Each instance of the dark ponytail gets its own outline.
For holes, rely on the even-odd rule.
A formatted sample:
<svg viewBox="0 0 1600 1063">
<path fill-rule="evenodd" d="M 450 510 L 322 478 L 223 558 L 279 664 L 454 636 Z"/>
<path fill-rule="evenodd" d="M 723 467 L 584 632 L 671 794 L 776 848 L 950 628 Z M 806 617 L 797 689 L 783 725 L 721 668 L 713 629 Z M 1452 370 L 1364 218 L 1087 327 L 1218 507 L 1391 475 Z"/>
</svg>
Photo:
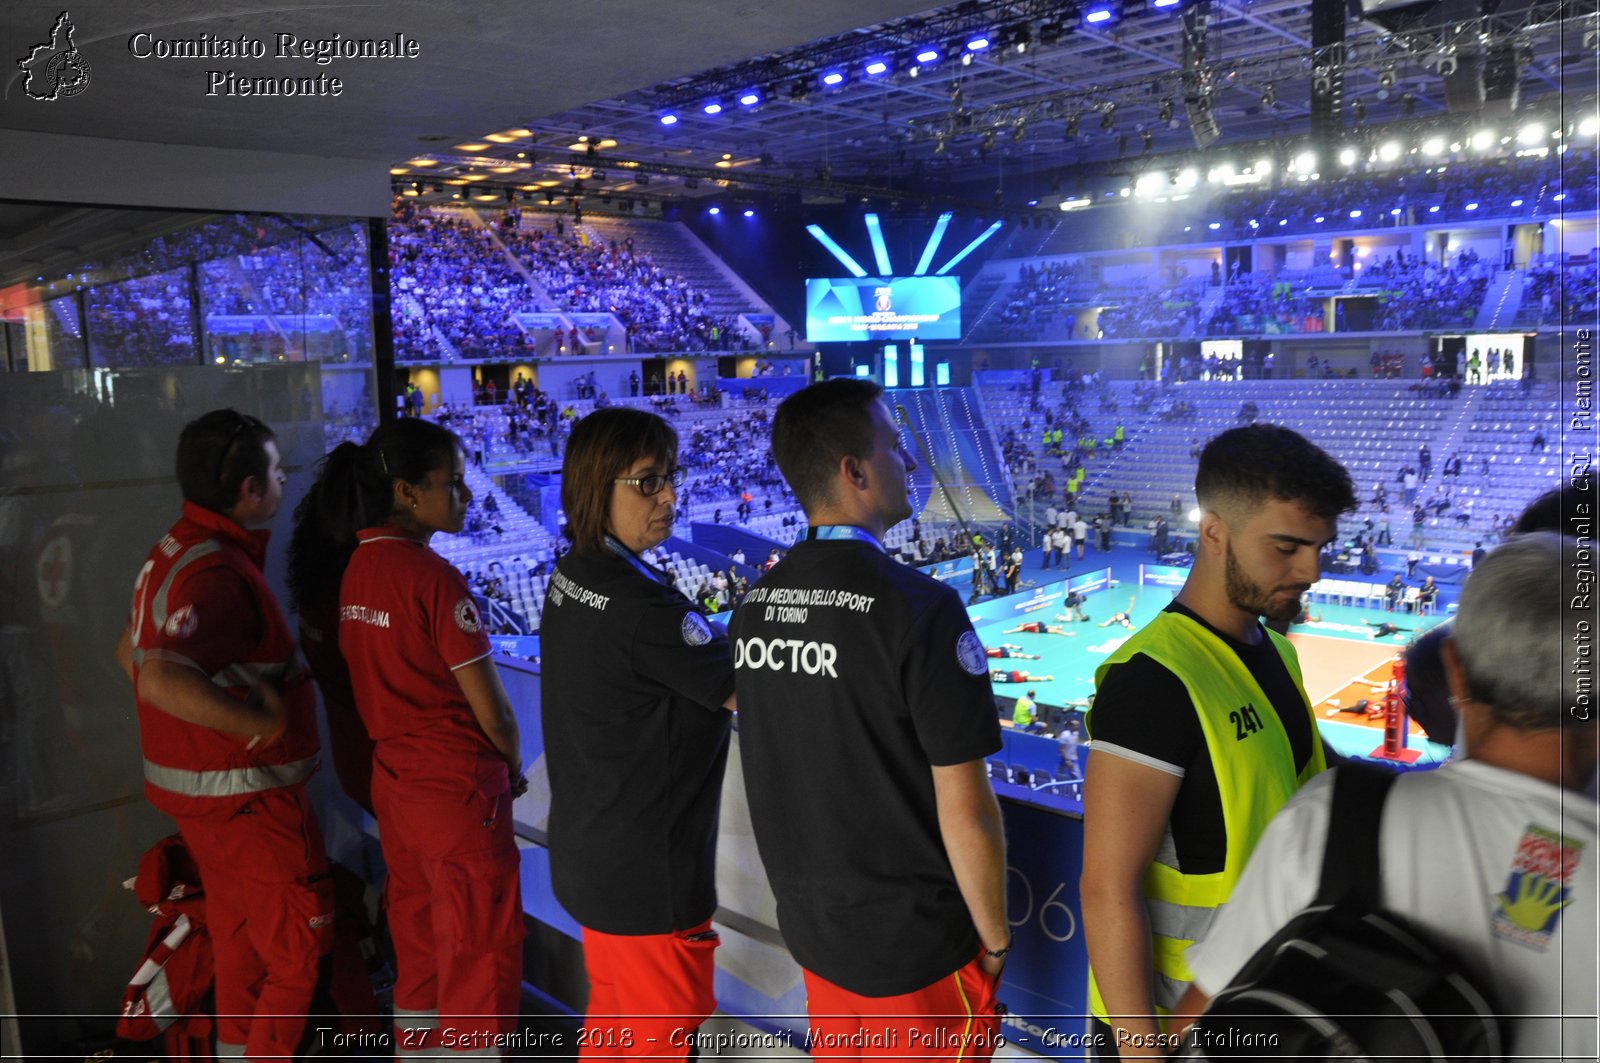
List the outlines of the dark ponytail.
<svg viewBox="0 0 1600 1063">
<path fill-rule="evenodd" d="M 393 508 L 394 479 L 420 484 L 433 470 L 449 466 L 459 442 L 454 433 L 432 422 L 407 418 L 382 425 L 372 433 L 365 445 L 343 442 L 320 461 L 317 481 L 295 509 L 295 525 L 289 542 L 287 579 L 292 607 L 297 609 L 326 595 L 336 595 L 344 571 L 356 547 L 358 531 L 386 523 Z"/>
</svg>

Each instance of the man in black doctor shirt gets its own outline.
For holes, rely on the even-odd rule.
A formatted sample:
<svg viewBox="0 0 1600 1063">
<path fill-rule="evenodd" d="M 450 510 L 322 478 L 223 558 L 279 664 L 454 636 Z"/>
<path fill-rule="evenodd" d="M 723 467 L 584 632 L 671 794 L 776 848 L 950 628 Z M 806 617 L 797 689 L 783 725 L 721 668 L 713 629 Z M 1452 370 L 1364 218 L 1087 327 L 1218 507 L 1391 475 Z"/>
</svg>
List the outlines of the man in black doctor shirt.
<svg viewBox="0 0 1600 1063">
<path fill-rule="evenodd" d="M 889 528 L 912 515 L 908 479 L 915 469 L 878 385 L 852 378 L 812 385 L 785 400 L 773 418 L 772 455 L 807 513 L 809 533 L 749 594 L 731 624 L 744 774 L 754 833 L 775 894 L 780 930 L 804 973 L 817 1055 L 907 1054 L 984 1060 L 998 1043 L 994 992 L 1011 936 L 1005 915 L 1003 838 L 998 807 L 986 776 L 985 758 L 1001 748 L 985 653 L 956 592 L 887 556 L 880 543 Z"/>
</svg>

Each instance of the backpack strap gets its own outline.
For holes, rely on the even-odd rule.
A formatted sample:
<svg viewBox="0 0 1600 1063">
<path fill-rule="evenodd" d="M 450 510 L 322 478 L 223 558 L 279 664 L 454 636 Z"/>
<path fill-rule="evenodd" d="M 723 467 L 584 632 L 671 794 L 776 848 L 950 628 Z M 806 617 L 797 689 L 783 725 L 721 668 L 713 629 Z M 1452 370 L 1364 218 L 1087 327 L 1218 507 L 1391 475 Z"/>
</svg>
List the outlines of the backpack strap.
<svg viewBox="0 0 1600 1063">
<path fill-rule="evenodd" d="M 1321 906 L 1349 900 L 1367 911 L 1379 908 L 1380 865 L 1379 844 L 1381 819 L 1385 800 L 1396 776 L 1393 772 L 1373 767 L 1347 764 L 1336 769 L 1320 883 L 1314 904 Z"/>
</svg>

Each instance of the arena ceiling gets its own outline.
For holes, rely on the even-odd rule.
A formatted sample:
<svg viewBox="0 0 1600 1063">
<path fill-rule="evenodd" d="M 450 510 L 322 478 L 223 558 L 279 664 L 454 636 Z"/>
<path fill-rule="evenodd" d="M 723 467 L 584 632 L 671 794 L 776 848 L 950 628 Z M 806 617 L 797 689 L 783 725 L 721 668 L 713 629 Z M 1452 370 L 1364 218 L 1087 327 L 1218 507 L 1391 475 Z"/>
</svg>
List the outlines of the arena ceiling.
<svg viewBox="0 0 1600 1063">
<path fill-rule="evenodd" d="M 514 186 L 558 207 L 576 192 L 589 210 L 600 196 L 635 201 L 779 188 L 796 189 L 814 201 L 839 201 L 887 188 L 913 199 L 946 195 L 984 205 L 1061 198 L 1041 192 L 1086 171 L 1137 172 L 1159 159 L 1178 165 L 1254 158 L 1265 148 L 1285 164 L 1311 131 L 1311 95 L 1325 55 L 1312 49 L 1311 6 L 1303 0 L 1211 0 L 1202 35 L 1184 14 L 1189 0 L 1158 8 L 1155 0 L 1121 0 L 1112 19 L 1092 25 L 1090 0 L 995 0 L 928 11 L 670 80 L 544 118 L 530 127 L 531 137 L 418 166 L 401 161 L 402 178 L 449 195 L 433 178 L 482 177 L 484 157 L 519 166 Z M 1511 140 L 1494 150 L 1519 151 L 1516 134 L 1533 120 L 1568 132 L 1596 108 L 1596 6 L 1532 0 L 1443 0 L 1348 23 L 1342 59 L 1342 139 L 1371 143 L 1397 129 L 1414 144 L 1439 131 L 1462 141 L 1488 124 Z M 1216 123 L 1216 138 L 1201 152 L 1189 113 L 1197 98 Z M 1486 69 L 1487 99 L 1479 103 L 1462 77 Z M 832 89 L 821 80 L 834 71 L 844 80 Z M 981 36 L 989 46 L 973 52 L 965 44 Z M 879 75 L 866 70 L 873 59 L 886 63 Z"/>
<path fill-rule="evenodd" d="M 1045 176 L 1095 168 L 1131 171 L 1156 159 L 1189 160 L 1198 152 L 1188 101 L 1203 97 L 1219 134 L 1200 159 L 1219 159 L 1272 145 L 1285 152 L 1310 131 L 1310 94 L 1318 69 L 1306 0 L 1211 0 L 1204 37 L 1188 36 L 1192 64 L 1185 72 L 1185 10 L 1191 0 L 1158 9 L 1158 0 L 1119 0 L 1110 20 L 1089 23 L 1090 0 L 990 0 L 928 10 L 924 0 L 814 0 L 804 5 L 731 0 L 596 0 L 580 5 L 467 2 L 254 6 L 239 0 L 96 0 L 69 11 L 94 82 L 77 97 L 46 103 L 25 99 L 16 65 L 0 77 L 0 128 L 372 160 L 391 168 L 399 188 L 468 200 L 522 194 L 533 205 L 627 203 L 635 210 L 730 189 L 795 191 L 824 202 L 880 192 L 1017 204 Z M 1350 18 L 1342 61 L 1345 136 L 1360 139 L 1394 123 L 1453 131 L 1494 121 L 1507 130 L 1541 116 L 1554 128 L 1596 108 L 1595 0 L 1429 0 L 1409 28 Z M 129 45 L 139 31 L 161 39 L 229 39 L 292 32 L 303 40 L 404 37 L 418 42 L 418 58 L 388 61 L 140 59 Z M 215 66 L 268 75 L 340 74 L 346 83 L 340 98 L 240 100 L 205 94 L 204 70 Z M 1519 107 L 1510 111 L 1502 61 L 1498 96 L 1481 107 L 1450 100 L 1443 72 L 1491 57 L 1511 57 Z M 49 31 L 61 8 L 38 0 L 19 0 L 0 9 L 0 36 L 19 57 Z M 834 68 L 845 75 L 836 88 L 820 82 Z M 874 57 L 888 64 L 879 76 L 864 70 Z M 990 47 L 970 52 L 965 43 L 981 35 Z M 919 63 L 912 57 L 930 47 L 939 57 Z M 753 89 L 759 104 L 738 102 Z"/>
</svg>

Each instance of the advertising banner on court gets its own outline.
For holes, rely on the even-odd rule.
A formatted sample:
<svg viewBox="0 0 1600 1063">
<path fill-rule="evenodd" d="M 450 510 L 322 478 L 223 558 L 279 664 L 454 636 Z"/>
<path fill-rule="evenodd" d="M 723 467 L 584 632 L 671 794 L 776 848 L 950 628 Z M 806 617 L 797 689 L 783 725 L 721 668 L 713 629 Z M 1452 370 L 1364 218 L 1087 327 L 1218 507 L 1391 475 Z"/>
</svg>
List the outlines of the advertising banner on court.
<svg viewBox="0 0 1600 1063">
<path fill-rule="evenodd" d="M 1088 572 L 1081 575 L 1071 577 L 1067 580 L 1066 589 L 1070 592 L 1076 592 L 1086 595 L 1109 588 L 1111 584 L 1111 571 L 1108 567 Z"/>
<path fill-rule="evenodd" d="M 1054 619 L 1054 610 L 1062 608 L 1066 593 L 1070 590 L 1086 594 L 1107 588 L 1111 581 L 1111 569 L 1105 568 L 1087 572 L 1064 581 L 1048 583 L 1022 593 L 996 598 L 967 607 L 968 616 L 975 626 L 1001 621 L 1010 621 L 1044 610 L 1052 610 L 1050 619 Z"/>
<path fill-rule="evenodd" d="M 1141 585 L 1150 585 L 1179 588 L 1186 582 L 1191 570 L 1187 568 L 1148 564 L 1141 564 L 1139 581 Z"/>
</svg>

